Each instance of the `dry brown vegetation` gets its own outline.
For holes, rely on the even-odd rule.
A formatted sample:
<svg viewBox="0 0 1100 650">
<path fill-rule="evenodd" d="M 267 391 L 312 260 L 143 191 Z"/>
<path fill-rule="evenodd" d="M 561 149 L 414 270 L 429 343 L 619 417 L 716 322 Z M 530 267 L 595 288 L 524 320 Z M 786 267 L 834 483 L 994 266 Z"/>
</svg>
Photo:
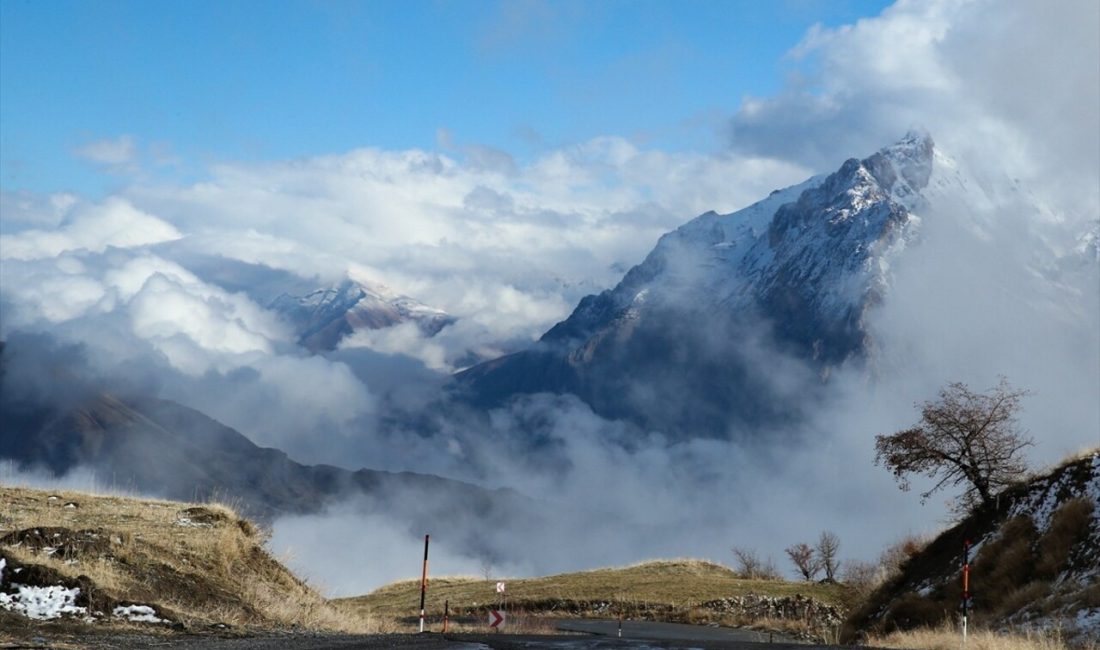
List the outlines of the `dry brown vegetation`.
<svg viewBox="0 0 1100 650">
<path fill-rule="evenodd" d="M 1057 629 L 1047 631 L 1014 633 L 1010 634 L 985 630 L 970 630 L 965 646 L 969 650 L 1067 650 L 1068 648 Z M 913 630 L 895 632 L 885 636 L 874 636 L 867 639 L 867 646 L 883 648 L 901 648 L 909 650 L 957 650 L 962 647 L 961 632 L 953 626 L 948 625 L 935 628 L 921 628 Z M 1082 647 L 1086 650 L 1097 650 L 1097 643 L 1087 643 Z"/>
<path fill-rule="evenodd" d="M 806 631 L 808 621 L 765 621 L 727 614 L 704 605 L 713 601 L 752 594 L 777 598 L 801 596 L 841 609 L 845 608 L 848 591 L 843 585 L 743 579 L 727 567 L 700 560 L 649 561 L 630 566 L 507 581 L 507 609 L 518 616 L 611 617 L 622 615 L 628 618 L 737 625 L 783 626 L 788 633 Z M 496 580 L 468 577 L 430 578 L 426 608 L 435 628 L 439 628 L 445 600 L 449 603 L 452 616 L 480 616 L 501 602 L 495 589 Z M 391 583 L 367 595 L 337 601 L 365 614 L 390 618 L 407 629 L 414 624 L 419 610 L 419 580 Z"/>
<path fill-rule="evenodd" d="M 176 502 L 0 486 L 0 552 L 8 561 L 45 574 L 80 580 L 83 587 L 102 596 L 97 602 L 151 605 L 161 617 L 189 629 L 221 625 L 250 628 L 303 628 L 348 631 L 376 631 L 369 621 L 328 602 L 264 550 L 264 533 L 226 506 L 215 504 L 183 504 Z"/>
<path fill-rule="evenodd" d="M 927 544 L 888 551 L 890 557 L 897 556 L 897 571 L 860 606 L 846 622 L 843 637 L 846 641 L 863 640 L 862 632 L 882 636 L 893 631 L 926 630 L 957 618 L 962 589 L 960 565 L 964 540 L 980 540 L 971 562 L 971 589 L 975 595 L 970 621 L 979 628 L 1024 630 L 1061 625 L 1060 637 L 1069 645 L 1079 645 L 1096 633 L 1078 621 L 1078 614 L 1100 606 L 1100 586 L 1095 583 L 1095 568 L 1100 565 L 1095 498 L 1090 491 L 1095 483 L 1095 449 L 1001 494 L 994 508 L 981 508 Z"/>
</svg>

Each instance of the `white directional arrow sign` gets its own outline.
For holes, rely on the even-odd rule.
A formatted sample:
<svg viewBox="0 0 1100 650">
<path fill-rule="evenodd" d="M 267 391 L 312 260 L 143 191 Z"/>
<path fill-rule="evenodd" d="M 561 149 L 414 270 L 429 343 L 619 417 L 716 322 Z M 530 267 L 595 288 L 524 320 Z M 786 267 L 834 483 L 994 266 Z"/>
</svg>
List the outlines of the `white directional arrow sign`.
<svg viewBox="0 0 1100 650">
<path fill-rule="evenodd" d="M 496 592 L 501 594 L 505 593 L 506 587 L 506 586 L 505 582 L 497 582 L 496 585 Z"/>
<path fill-rule="evenodd" d="M 503 627 L 505 620 L 505 615 L 503 611 L 495 610 L 490 610 L 489 615 L 489 628 L 496 628 Z"/>
</svg>

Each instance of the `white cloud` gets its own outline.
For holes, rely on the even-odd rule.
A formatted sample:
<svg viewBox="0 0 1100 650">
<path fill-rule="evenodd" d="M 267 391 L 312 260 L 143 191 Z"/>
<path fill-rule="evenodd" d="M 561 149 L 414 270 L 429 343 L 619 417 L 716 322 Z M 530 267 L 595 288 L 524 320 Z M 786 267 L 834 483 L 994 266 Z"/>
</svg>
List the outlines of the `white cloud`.
<svg viewBox="0 0 1100 650">
<path fill-rule="evenodd" d="M 442 345 L 425 336 L 417 324 L 410 322 L 381 329 L 360 329 L 341 341 L 339 347 L 343 349 L 359 347 L 365 347 L 384 354 L 401 354 L 421 361 L 426 367 L 444 372 L 453 370 L 447 362 L 447 353 Z"/>
<path fill-rule="evenodd" d="M 125 167 L 135 163 L 138 155 L 137 149 L 133 136 L 123 135 L 113 139 L 106 139 L 90 142 L 73 151 L 76 155 L 97 164 L 118 168 Z"/>
<path fill-rule="evenodd" d="M 127 199 L 167 219 L 185 233 L 184 247 L 329 279 L 355 268 L 365 269 L 373 279 L 459 317 L 478 321 L 483 335 L 467 347 L 520 337 L 529 340 L 566 314 L 583 294 L 613 285 L 619 273 L 610 267 L 637 264 L 662 233 L 708 209 L 732 210 L 809 174 L 804 168 L 767 159 L 728 155 L 677 154 L 641 149 L 621 138 L 607 137 L 549 153 L 522 167 L 493 156 L 462 160 L 420 151 L 357 150 L 344 154 L 262 165 L 226 164 L 213 168 L 211 179 L 191 186 L 134 185 L 125 192 Z"/>
<path fill-rule="evenodd" d="M 807 61 L 809 69 L 777 96 L 747 100 L 732 120 L 732 145 L 738 151 L 785 158 L 823 169 L 835 166 L 842 158 L 874 150 L 916 124 L 928 127 L 937 141 L 974 166 L 996 167 L 1024 180 L 1035 191 L 1058 197 L 1069 211 L 1094 214 L 1100 191 L 1100 60 L 1100 5 L 1090 0 L 1072 0 L 1054 5 L 1030 2 L 1001 3 L 990 0 L 935 0 L 920 2 L 901 0 L 876 17 L 834 29 L 814 28 L 791 56 Z"/>
<path fill-rule="evenodd" d="M 69 219 L 54 230 L 30 229 L 0 236 L 0 259 L 28 260 L 55 257 L 67 251 L 84 250 L 101 253 L 109 247 L 134 247 L 174 240 L 182 236 L 179 230 L 162 220 L 137 208 L 126 199 L 112 197 L 99 204 L 81 206 L 72 212 Z"/>
</svg>

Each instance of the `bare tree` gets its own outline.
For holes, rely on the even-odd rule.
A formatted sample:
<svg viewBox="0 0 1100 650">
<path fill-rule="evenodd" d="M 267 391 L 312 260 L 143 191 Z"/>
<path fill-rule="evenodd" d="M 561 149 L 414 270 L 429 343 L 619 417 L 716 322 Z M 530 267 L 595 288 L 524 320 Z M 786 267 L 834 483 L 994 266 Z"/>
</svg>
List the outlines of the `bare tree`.
<svg viewBox="0 0 1100 650">
<path fill-rule="evenodd" d="M 805 543 L 799 543 L 786 548 L 785 552 L 805 580 L 812 582 L 822 567 L 815 554 L 814 548 Z"/>
<path fill-rule="evenodd" d="M 825 580 L 835 582 L 838 569 L 840 565 L 838 558 L 838 554 L 840 543 L 839 538 L 833 533 L 829 531 L 823 531 L 820 536 L 816 546 L 816 558 L 825 574 Z"/>
<path fill-rule="evenodd" d="M 781 577 L 772 559 L 762 560 L 754 550 L 744 547 L 732 547 L 732 551 L 737 561 L 737 572 L 740 577 L 748 579 L 767 580 L 775 580 Z"/>
<path fill-rule="evenodd" d="M 842 575 L 842 582 L 862 598 L 866 598 L 871 593 L 885 580 L 885 572 L 882 566 L 872 562 L 853 560 L 845 560 Z"/>
<path fill-rule="evenodd" d="M 1021 400 L 1029 391 L 1013 389 L 1003 377 L 998 385 L 985 394 L 971 392 L 965 384 L 955 382 L 940 390 L 938 400 L 925 402 L 921 407 L 921 422 L 914 427 L 889 435 L 876 435 L 876 463 L 884 466 L 892 472 L 903 490 L 909 489 L 909 475 L 920 474 L 940 480 L 922 495 L 922 501 L 946 485 L 965 485 L 963 508 L 993 504 L 996 493 L 1016 480 L 1027 469 L 1021 451 L 1034 443 L 1032 439 L 1019 430 L 1016 417 Z"/>
</svg>

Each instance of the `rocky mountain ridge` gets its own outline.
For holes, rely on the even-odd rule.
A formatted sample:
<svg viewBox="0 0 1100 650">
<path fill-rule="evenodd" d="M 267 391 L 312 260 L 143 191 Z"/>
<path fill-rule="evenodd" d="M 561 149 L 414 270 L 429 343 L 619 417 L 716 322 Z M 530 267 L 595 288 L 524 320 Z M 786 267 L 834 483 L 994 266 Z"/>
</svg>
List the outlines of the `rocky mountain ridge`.
<svg viewBox="0 0 1100 650">
<path fill-rule="evenodd" d="M 920 220 L 913 211 L 925 206 L 924 190 L 952 182 L 933 175 L 939 158 L 930 135 L 911 132 L 905 139 L 862 160 L 848 159 L 839 170 L 772 193 L 761 201 L 732 214 L 705 213 L 662 237 L 644 261 L 630 270 L 615 288 L 584 298 L 569 317 L 548 330 L 533 348 L 471 368 L 458 376 L 459 383 L 477 404 L 497 405 L 520 393 L 575 393 L 602 415 L 627 418 L 666 431 L 725 435 L 732 422 L 757 423 L 782 419 L 791 407 L 775 404 L 785 398 L 760 368 L 756 352 L 769 347 L 805 363 L 823 378 L 843 363 L 859 358 L 866 348 L 865 314 L 881 300 L 889 281 L 891 260 L 905 247 Z M 697 404 L 666 417 L 647 405 L 655 395 L 686 397 Z M 669 375 L 681 380 L 669 386 Z"/>
</svg>

